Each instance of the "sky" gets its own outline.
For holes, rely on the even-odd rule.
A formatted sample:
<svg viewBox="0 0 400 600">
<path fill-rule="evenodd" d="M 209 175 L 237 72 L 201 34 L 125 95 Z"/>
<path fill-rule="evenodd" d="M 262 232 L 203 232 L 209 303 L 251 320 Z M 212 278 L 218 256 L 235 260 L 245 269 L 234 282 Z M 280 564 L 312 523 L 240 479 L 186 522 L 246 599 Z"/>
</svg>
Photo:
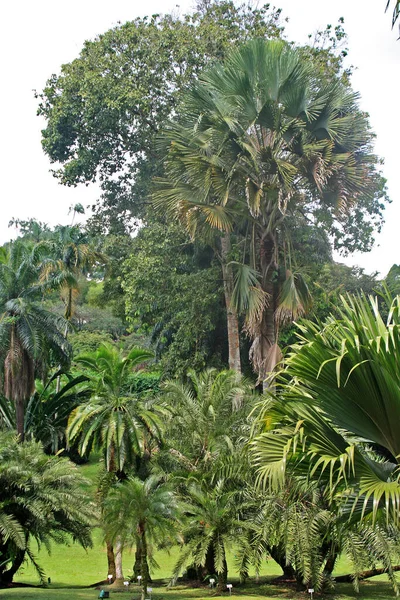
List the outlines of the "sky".
<svg viewBox="0 0 400 600">
<path fill-rule="evenodd" d="M 41 90 L 52 73 L 59 73 L 61 65 L 69 62 L 78 56 L 85 40 L 91 39 L 117 24 L 146 14 L 165 13 L 175 10 L 187 11 L 193 7 L 193 0 L 170 1 L 166 0 L 112 0 L 70 0 L 62 3 L 51 0 L 1 2 L 0 15 L 1 30 L 0 43 L 2 90 L 0 97 L 1 130 L 0 163 L 0 243 L 4 243 L 16 233 L 7 226 L 11 218 L 27 219 L 32 217 L 51 224 L 67 223 L 69 206 L 78 203 L 92 205 L 98 196 L 98 188 L 94 185 L 71 188 L 61 186 L 50 172 L 51 165 L 41 149 L 41 131 L 45 122 L 36 116 L 37 102 L 34 97 L 34 90 Z M 307 42 L 307 36 L 329 23 L 335 25 L 340 16 L 345 19 L 345 29 L 349 37 L 348 64 L 354 65 L 353 88 L 361 93 L 361 107 L 370 114 L 370 122 L 377 136 L 375 148 L 377 154 L 384 159 L 383 172 L 388 181 L 389 195 L 393 203 L 387 208 L 385 217 L 386 223 L 371 252 L 337 259 L 349 264 L 363 266 L 367 272 L 380 271 L 384 276 L 394 262 L 400 263 L 400 249 L 397 245 L 399 236 L 400 208 L 399 146 L 400 134 L 399 104 L 400 94 L 400 42 L 397 28 L 392 32 L 390 13 L 383 13 L 387 0 L 276 0 L 275 5 L 283 9 L 283 16 L 289 18 L 286 28 L 288 39 L 301 43 Z"/>
</svg>

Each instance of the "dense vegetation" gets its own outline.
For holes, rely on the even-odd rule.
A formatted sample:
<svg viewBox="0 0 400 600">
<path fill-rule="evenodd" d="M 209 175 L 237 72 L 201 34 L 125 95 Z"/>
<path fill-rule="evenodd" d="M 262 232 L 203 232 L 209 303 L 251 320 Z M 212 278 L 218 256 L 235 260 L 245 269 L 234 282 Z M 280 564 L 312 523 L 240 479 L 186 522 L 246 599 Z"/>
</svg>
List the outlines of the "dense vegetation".
<svg viewBox="0 0 400 600">
<path fill-rule="evenodd" d="M 313 47 L 296 47 L 285 40 L 279 11 L 218 1 L 200 2 L 194 14 L 136 19 L 86 43 L 81 55 L 50 80 L 40 96 L 39 112 L 46 120 L 42 144 L 65 185 L 101 180 L 102 196 L 87 224 L 50 226 L 36 221 L 15 221 L 20 235 L 0 250 L 0 482 L 6 491 L 0 496 L 0 586 L 9 585 L 25 560 L 33 562 L 43 583 L 46 578 L 31 545 L 76 542 L 88 548 L 93 528 L 100 528 L 106 552 L 104 575 L 116 590 L 123 588 L 127 551 L 134 551 L 133 580 L 140 578 L 142 600 L 146 598 L 157 548 L 174 549 L 176 560 L 170 574 L 172 583 L 183 577 L 208 585 L 213 579 L 219 593 L 226 591 L 231 553 L 242 583 L 270 557 L 281 567 L 283 579 L 301 589 L 331 590 L 338 558 L 346 555 L 353 584 L 380 571 L 387 574 L 396 595 L 400 540 L 398 516 L 400 491 L 398 446 L 400 313 L 398 265 L 394 265 L 384 280 L 332 260 L 332 246 L 343 251 L 369 250 L 382 224 L 386 190 L 372 146 L 373 134 L 350 85 L 351 74 L 342 68 L 344 33 L 342 23 L 319 34 Z M 77 465 L 99 455 L 95 494 L 89 501 Z"/>
</svg>

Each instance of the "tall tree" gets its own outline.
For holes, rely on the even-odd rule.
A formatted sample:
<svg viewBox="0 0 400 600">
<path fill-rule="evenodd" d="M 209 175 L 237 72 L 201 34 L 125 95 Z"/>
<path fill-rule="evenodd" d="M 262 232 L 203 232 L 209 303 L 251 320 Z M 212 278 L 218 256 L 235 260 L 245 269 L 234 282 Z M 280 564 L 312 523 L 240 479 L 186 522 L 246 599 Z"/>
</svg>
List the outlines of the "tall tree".
<svg viewBox="0 0 400 600">
<path fill-rule="evenodd" d="M 70 347 L 65 338 L 64 332 L 66 325 L 65 320 L 42 308 L 39 303 L 40 295 L 39 275 L 43 256 L 42 249 L 39 245 L 32 246 L 26 245 L 20 241 L 16 241 L 2 251 L 0 258 L 0 331 L 3 384 L 4 396 L 15 404 L 17 431 L 22 441 L 24 437 L 24 420 L 25 406 L 34 389 L 35 372 L 40 368 L 45 373 L 50 365 L 67 365 L 70 358 Z"/>
<path fill-rule="evenodd" d="M 39 96 L 40 101 L 38 113 L 46 119 L 46 126 L 42 133 L 43 149 L 53 163 L 59 163 L 54 173 L 64 185 L 75 185 L 99 179 L 102 190 L 99 225 L 103 228 L 105 224 L 120 232 L 124 221 L 132 226 L 132 218 L 142 217 L 146 212 L 145 201 L 152 176 L 159 171 L 161 165 L 155 143 L 155 137 L 165 121 L 176 109 L 181 93 L 205 65 L 224 56 L 231 45 L 255 36 L 274 37 L 281 35 L 280 11 L 271 9 L 269 5 L 254 9 L 248 3 L 237 6 L 233 1 L 212 1 L 192 13 L 180 16 L 170 14 L 139 18 L 110 30 L 85 44 L 78 58 L 62 67 L 60 75 L 53 75 Z"/>
<path fill-rule="evenodd" d="M 207 222 L 219 230 L 229 232 L 243 217 L 248 223 L 250 234 L 245 263 L 238 276 L 237 299 L 242 306 L 254 306 L 247 319 L 247 328 L 253 339 L 251 357 L 259 379 L 264 381 L 279 359 L 277 332 L 279 322 L 292 319 L 305 311 L 310 299 L 303 279 L 290 268 L 290 256 L 285 258 L 285 218 L 301 213 L 337 236 L 337 244 L 362 245 L 371 241 L 371 218 L 379 228 L 385 194 L 383 181 L 376 169 L 378 161 L 371 153 L 372 134 L 365 116 L 357 107 L 357 96 L 336 78 L 326 82 L 314 76 L 312 61 L 303 59 L 300 51 L 282 42 L 256 40 L 231 54 L 225 63 L 205 72 L 187 96 L 181 115 L 166 129 L 162 142 L 170 148 L 165 179 L 161 180 L 155 199 L 155 206 L 188 224 L 200 213 Z M 341 230 L 355 221 L 359 224 L 356 237 L 344 241 Z"/>
</svg>

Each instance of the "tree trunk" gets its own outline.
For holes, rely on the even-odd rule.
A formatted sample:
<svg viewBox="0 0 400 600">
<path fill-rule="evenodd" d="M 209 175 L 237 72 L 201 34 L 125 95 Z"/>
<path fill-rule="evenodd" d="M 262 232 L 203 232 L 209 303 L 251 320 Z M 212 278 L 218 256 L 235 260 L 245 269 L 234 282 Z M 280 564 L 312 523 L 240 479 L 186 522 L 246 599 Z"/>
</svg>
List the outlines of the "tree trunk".
<svg viewBox="0 0 400 600">
<path fill-rule="evenodd" d="M 267 378 L 281 358 L 280 352 L 276 342 L 277 333 L 276 329 L 275 312 L 277 301 L 277 295 L 278 289 L 273 279 L 273 275 L 277 268 L 275 257 L 275 243 L 273 237 L 269 234 L 262 236 L 260 243 L 260 266 L 262 279 L 261 284 L 262 288 L 266 295 L 266 304 L 264 308 L 261 320 L 252 332 L 253 336 L 253 342 L 250 351 L 250 358 L 254 369 L 258 376 L 258 382 L 262 383 L 264 392 L 270 388 L 271 384 Z"/>
<path fill-rule="evenodd" d="M 296 581 L 296 575 L 292 565 L 288 564 L 286 560 L 286 556 L 283 548 L 277 546 L 273 546 L 268 548 L 268 552 L 275 562 L 279 565 L 283 572 L 283 575 L 278 579 L 286 581 Z"/>
<path fill-rule="evenodd" d="M 215 563 L 215 553 L 214 546 L 212 543 L 208 548 L 206 554 L 204 565 L 197 567 L 197 576 L 199 581 L 203 582 L 209 577 L 216 574 Z"/>
<path fill-rule="evenodd" d="M 226 586 L 227 584 L 228 568 L 226 558 L 224 555 L 223 562 L 223 568 L 221 572 L 218 572 L 218 579 L 217 590 L 220 594 L 221 593 L 227 590 Z"/>
<path fill-rule="evenodd" d="M 142 569 L 142 552 L 141 541 L 139 537 L 138 536 L 136 543 L 135 557 L 135 561 L 133 567 L 133 576 L 135 580 L 137 580 L 137 576 L 141 575 Z M 146 558 L 146 563 L 145 568 L 148 573 L 149 573 L 149 571 L 148 562 Z M 148 578 L 148 582 L 151 583 L 151 578 L 149 574 Z"/>
<path fill-rule="evenodd" d="M 362 580 L 373 577 L 383 574 L 387 573 L 387 569 L 383 568 L 376 568 L 367 570 L 359 573 L 358 580 Z M 334 577 L 335 582 L 342 583 L 351 583 L 355 580 L 353 574 L 348 574 Z M 400 565 L 395 565 L 391 568 L 394 573 L 400 571 Z"/>
<path fill-rule="evenodd" d="M 124 579 L 122 565 L 122 561 L 123 549 L 121 541 L 117 538 L 115 545 L 115 580 L 112 585 L 117 588 L 122 588 L 123 590 L 124 584 L 123 586 Z"/>
<path fill-rule="evenodd" d="M 230 237 L 229 233 L 225 233 L 221 238 L 221 260 L 223 279 L 225 300 L 227 315 L 228 349 L 229 351 L 229 368 L 241 374 L 240 344 L 238 316 L 235 308 L 232 303 L 232 295 L 234 287 L 234 283 L 232 266 L 229 263 L 229 253 L 231 248 Z"/>
<path fill-rule="evenodd" d="M 116 577 L 116 569 L 114 551 L 112 544 L 108 541 L 106 541 L 107 554 L 108 568 L 108 575 L 112 575 L 112 581 L 115 581 Z"/>
<path fill-rule="evenodd" d="M 17 550 L 15 557 L 10 568 L 2 573 L 0 573 L 0 583 L 3 585 L 9 585 L 12 583 L 14 575 L 16 574 L 18 570 L 22 565 L 25 558 L 25 550 Z"/>
<path fill-rule="evenodd" d="M 20 441 L 24 441 L 24 427 L 25 405 L 26 401 L 34 391 L 34 366 L 33 361 L 27 352 L 23 347 L 16 333 L 14 323 L 11 328 L 10 342 L 10 346 L 5 359 L 4 366 L 4 394 L 6 398 L 14 403 L 16 418 L 16 426 Z"/>
<path fill-rule="evenodd" d="M 140 524 L 139 527 L 141 543 L 141 571 L 142 581 L 141 579 L 142 587 L 141 600 L 145 600 L 147 593 L 147 588 L 149 581 L 149 575 L 150 575 L 148 566 L 147 557 L 147 543 L 144 524 Z"/>
</svg>

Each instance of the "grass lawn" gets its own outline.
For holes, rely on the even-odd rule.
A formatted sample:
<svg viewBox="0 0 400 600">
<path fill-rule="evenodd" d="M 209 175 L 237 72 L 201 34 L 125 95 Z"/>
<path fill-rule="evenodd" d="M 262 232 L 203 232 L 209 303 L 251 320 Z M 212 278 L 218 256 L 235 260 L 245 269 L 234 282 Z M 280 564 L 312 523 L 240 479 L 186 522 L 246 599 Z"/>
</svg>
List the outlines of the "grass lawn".
<svg viewBox="0 0 400 600">
<path fill-rule="evenodd" d="M 95 600 L 98 596 L 98 590 L 83 588 L 105 579 L 107 564 L 105 548 L 103 543 L 101 530 L 96 529 L 93 534 L 93 548 L 86 551 L 74 543 L 69 546 L 54 545 L 50 556 L 44 549 L 38 552 L 40 565 L 45 569 L 47 576 L 51 578 L 51 584 L 48 589 L 23 587 L 0 591 L 0 600 L 29 600 L 30 598 L 38 600 Z M 265 600 L 276 599 L 286 600 L 294 598 L 299 600 L 309 598 L 307 593 L 296 593 L 292 590 L 270 585 L 266 581 L 281 574 L 279 566 L 272 560 L 266 561 L 261 573 L 262 583 L 250 583 L 245 586 L 238 586 L 238 575 L 234 566 L 234 551 L 228 558 L 229 577 L 234 586 L 232 596 L 240 596 L 242 600 L 262 598 Z M 166 583 L 170 576 L 178 555 L 178 548 L 173 548 L 170 553 L 165 550 L 156 552 L 155 559 L 159 566 L 152 571 L 154 593 L 152 600 L 205 600 L 213 597 L 215 593 L 207 588 L 194 589 L 181 587 L 167 588 Z M 351 585 L 343 584 L 336 587 L 335 593 L 324 596 L 316 595 L 315 598 L 326 598 L 341 600 L 352 598 L 379 600 L 394 598 L 394 594 L 384 575 L 363 583 L 359 595 L 355 593 Z M 38 585 L 38 580 L 35 570 L 27 563 L 20 570 L 15 578 L 15 583 Z M 94 460 L 81 467 L 83 473 L 90 481 L 88 491 L 94 494 L 96 487 L 95 480 L 98 469 L 98 463 Z M 140 597 L 137 586 L 132 586 L 128 592 L 112 593 L 115 599 L 128 600 Z M 127 577 L 132 574 L 133 558 L 127 551 L 124 555 L 124 573 Z M 337 575 L 349 572 L 349 565 L 341 559 L 335 572 Z"/>
</svg>

